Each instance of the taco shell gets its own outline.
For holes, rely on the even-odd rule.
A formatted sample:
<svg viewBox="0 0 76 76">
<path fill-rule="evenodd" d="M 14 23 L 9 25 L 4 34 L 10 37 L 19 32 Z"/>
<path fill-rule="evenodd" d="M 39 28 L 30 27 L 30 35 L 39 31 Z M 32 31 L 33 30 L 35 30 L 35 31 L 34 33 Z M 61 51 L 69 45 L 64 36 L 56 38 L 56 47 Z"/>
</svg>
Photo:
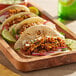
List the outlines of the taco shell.
<svg viewBox="0 0 76 76">
<path fill-rule="evenodd" d="M 17 41 L 14 46 L 14 49 L 21 48 L 23 47 L 24 40 L 25 41 L 31 42 L 30 41 L 40 37 L 44 37 L 48 36 L 59 37 L 57 36 L 64 38 L 64 36 L 62 36 L 59 32 L 55 30 L 55 32 L 51 27 L 44 25 L 37 25 L 39 26 L 35 25 L 37 26 L 32 26 L 30 27 L 22 33 L 20 37 Z"/>
</svg>

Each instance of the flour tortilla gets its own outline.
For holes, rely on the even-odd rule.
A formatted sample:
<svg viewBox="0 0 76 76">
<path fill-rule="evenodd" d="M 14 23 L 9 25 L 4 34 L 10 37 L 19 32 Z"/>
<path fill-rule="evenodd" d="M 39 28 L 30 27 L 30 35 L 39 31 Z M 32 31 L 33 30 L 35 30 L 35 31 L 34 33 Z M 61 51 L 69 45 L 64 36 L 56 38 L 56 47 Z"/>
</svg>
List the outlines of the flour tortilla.
<svg viewBox="0 0 76 76">
<path fill-rule="evenodd" d="M 64 36 L 62 36 L 59 32 L 48 26 L 44 25 L 35 25 L 37 26 L 32 26 L 30 27 L 22 33 L 20 37 L 17 41 L 14 46 L 14 49 L 16 49 L 20 48 L 20 50 L 23 46 L 24 41 L 26 41 L 30 42 L 30 41 L 38 38 L 41 37 L 51 36 L 56 37 L 60 37 L 64 38 Z M 40 34 L 37 33 L 40 32 Z"/>
<path fill-rule="evenodd" d="M 21 18 L 19 17 L 24 16 L 30 15 L 30 17 L 34 17 L 38 16 L 30 12 L 23 12 L 13 15 L 7 19 L 3 22 L 2 27 L 6 24 L 7 24 L 17 18 Z M 11 30 L 14 24 L 10 27 L 8 28 Z M 27 18 L 26 17 L 26 19 L 27 19 Z M 19 23 L 20 23 L 20 22 L 19 21 Z"/>
<path fill-rule="evenodd" d="M 25 12 L 30 12 L 29 8 L 25 7 L 27 6 L 21 5 L 13 5 L 11 6 L 10 6 L 0 11 L 0 15 L 7 11 L 8 10 L 13 8 L 18 9 L 25 10 Z"/>
<path fill-rule="evenodd" d="M 9 31 L 12 35 L 12 29 L 14 28 L 17 33 L 17 30 L 21 29 L 21 27 L 25 24 L 29 24 L 39 22 L 43 22 L 47 21 L 42 18 L 38 17 L 32 17 L 27 19 L 26 19 L 21 22 L 17 24 L 14 24 L 9 30 Z"/>
<path fill-rule="evenodd" d="M 0 22 L 2 22 L 3 23 L 6 19 L 10 17 L 11 16 L 7 17 L 8 14 L 5 13 L 10 9 L 14 9 L 12 8 L 17 9 L 21 10 L 20 9 L 25 11 L 23 12 L 30 12 L 29 8 L 25 7 L 27 6 L 21 5 L 13 5 L 11 6 L 10 6 L 0 11 Z M 14 15 L 13 13 L 12 15 Z M 17 13 L 16 12 L 16 14 L 17 14 Z"/>
</svg>

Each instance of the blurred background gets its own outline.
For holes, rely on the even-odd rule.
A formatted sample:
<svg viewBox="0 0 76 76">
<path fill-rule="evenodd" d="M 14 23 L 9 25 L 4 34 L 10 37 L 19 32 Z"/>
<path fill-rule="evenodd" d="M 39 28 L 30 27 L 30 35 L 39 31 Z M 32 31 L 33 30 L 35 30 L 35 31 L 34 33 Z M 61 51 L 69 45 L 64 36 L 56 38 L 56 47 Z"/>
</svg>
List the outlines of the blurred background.
<svg viewBox="0 0 76 76">
<path fill-rule="evenodd" d="M 58 0 L 27 0 L 35 3 L 38 3 L 36 4 L 45 10 L 54 17 L 57 17 L 58 13 L 57 10 L 58 12 Z"/>
<path fill-rule="evenodd" d="M 38 5 L 38 6 L 45 10 L 52 16 L 53 16 L 53 17 L 58 19 L 58 0 L 27 0 L 35 3 Z M 75 33 L 76 33 L 76 21 L 74 20 L 59 20 L 63 23 L 71 30 Z M 68 1 L 76 1 L 76 0 L 70 0 Z M 75 5 L 73 6 L 75 9 L 76 11 Z M 72 11 L 71 11 L 71 12 L 75 13 Z M 62 0 L 64 1 L 66 1 L 64 0 Z M 67 2 L 68 0 L 66 0 Z M 66 9 L 65 11 L 67 11 Z M 72 7 L 72 9 L 73 9 L 73 8 Z"/>
</svg>

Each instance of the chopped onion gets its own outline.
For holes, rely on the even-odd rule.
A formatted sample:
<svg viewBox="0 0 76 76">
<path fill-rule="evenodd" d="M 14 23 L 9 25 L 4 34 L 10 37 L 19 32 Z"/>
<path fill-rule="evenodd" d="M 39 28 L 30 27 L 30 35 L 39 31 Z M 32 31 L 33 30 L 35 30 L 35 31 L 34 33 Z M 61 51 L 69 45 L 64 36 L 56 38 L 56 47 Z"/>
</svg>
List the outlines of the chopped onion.
<svg viewBox="0 0 76 76">
<path fill-rule="evenodd" d="M 40 37 L 36 39 L 40 40 L 43 39 L 41 38 L 43 37 Z"/>
<path fill-rule="evenodd" d="M 30 44 L 25 44 L 25 46 L 30 46 Z"/>
</svg>

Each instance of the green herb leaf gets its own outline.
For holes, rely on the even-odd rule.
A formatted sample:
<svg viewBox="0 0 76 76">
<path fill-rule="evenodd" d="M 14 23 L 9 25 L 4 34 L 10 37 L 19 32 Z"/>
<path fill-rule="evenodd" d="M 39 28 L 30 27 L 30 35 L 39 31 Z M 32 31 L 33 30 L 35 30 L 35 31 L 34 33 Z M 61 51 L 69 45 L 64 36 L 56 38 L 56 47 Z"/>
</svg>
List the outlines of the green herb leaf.
<svg viewBox="0 0 76 76">
<path fill-rule="evenodd" d="M 34 40 L 31 40 L 31 43 L 34 43 Z"/>
<path fill-rule="evenodd" d="M 12 32 L 13 36 L 17 35 L 16 34 L 16 32 L 14 28 L 13 27 Z"/>
<path fill-rule="evenodd" d="M 65 33 L 61 32 L 59 33 L 64 36 L 65 36 Z"/>
<path fill-rule="evenodd" d="M 66 51 L 68 49 L 66 48 L 62 48 L 62 51 Z"/>
<path fill-rule="evenodd" d="M 20 48 L 18 48 L 14 50 L 19 51 L 20 51 Z"/>
</svg>

